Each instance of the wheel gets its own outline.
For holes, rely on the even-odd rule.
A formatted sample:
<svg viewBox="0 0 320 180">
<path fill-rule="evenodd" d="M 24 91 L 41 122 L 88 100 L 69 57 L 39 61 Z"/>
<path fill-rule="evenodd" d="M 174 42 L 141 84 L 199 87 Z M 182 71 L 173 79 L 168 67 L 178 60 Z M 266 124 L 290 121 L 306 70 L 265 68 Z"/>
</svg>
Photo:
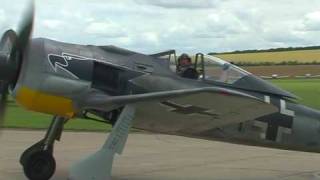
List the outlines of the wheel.
<svg viewBox="0 0 320 180">
<path fill-rule="evenodd" d="M 44 147 L 44 140 L 42 140 L 37 143 L 33 145 L 24 151 L 20 158 L 20 163 L 23 167 L 25 163 L 27 158 L 31 156 L 30 155 L 34 153 L 34 152 L 43 151 Z M 53 153 L 53 146 L 51 146 L 48 148 L 48 152 Z"/>
<path fill-rule="evenodd" d="M 29 156 L 25 158 L 25 161 L 23 165 L 24 172 L 27 177 L 31 180 L 47 180 L 51 178 L 55 171 L 56 167 L 56 163 L 54 158 L 52 154 L 48 151 L 35 151 L 28 155 Z"/>
<path fill-rule="evenodd" d="M 30 155 L 37 151 L 41 151 L 43 148 L 43 142 L 41 141 L 33 145 L 24 151 L 20 158 L 20 164 L 24 166 L 25 163 L 27 158 L 31 156 Z"/>
</svg>

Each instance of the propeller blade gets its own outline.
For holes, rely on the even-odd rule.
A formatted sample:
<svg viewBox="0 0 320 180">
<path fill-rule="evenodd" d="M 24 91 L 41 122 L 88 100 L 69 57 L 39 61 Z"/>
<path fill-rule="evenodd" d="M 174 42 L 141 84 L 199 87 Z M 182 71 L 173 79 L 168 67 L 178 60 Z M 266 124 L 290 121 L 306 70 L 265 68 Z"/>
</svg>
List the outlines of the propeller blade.
<svg viewBox="0 0 320 180">
<path fill-rule="evenodd" d="M 25 12 L 24 18 L 22 19 L 21 23 L 17 32 L 18 40 L 18 48 L 22 54 L 24 52 L 28 44 L 31 37 L 33 27 L 34 19 L 34 3 L 32 0 L 28 8 Z"/>
<path fill-rule="evenodd" d="M 34 20 L 34 3 L 35 2 L 31 1 L 30 5 L 25 13 L 16 34 L 13 30 L 6 31 L 3 36 L 0 43 L 0 128 L 4 127 L 3 126 L 7 103 L 8 89 L 10 85 L 13 81 L 14 77 L 18 76 L 19 71 L 18 70 L 23 60 L 23 55 L 27 52 L 27 48 L 32 32 Z"/>
</svg>

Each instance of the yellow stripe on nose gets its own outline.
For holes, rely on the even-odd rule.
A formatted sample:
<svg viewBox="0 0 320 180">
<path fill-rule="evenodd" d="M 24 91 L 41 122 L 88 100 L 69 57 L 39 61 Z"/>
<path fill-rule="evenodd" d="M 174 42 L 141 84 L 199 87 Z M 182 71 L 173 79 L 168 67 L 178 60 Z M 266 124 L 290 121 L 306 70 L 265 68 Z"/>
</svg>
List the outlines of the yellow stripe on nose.
<svg viewBox="0 0 320 180">
<path fill-rule="evenodd" d="M 25 87 L 22 87 L 18 90 L 16 98 L 17 102 L 25 107 L 30 110 L 43 113 L 62 116 L 70 118 L 74 117 L 76 111 L 73 106 L 72 100 L 64 97 L 56 96 L 44 93 Z"/>
</svg>

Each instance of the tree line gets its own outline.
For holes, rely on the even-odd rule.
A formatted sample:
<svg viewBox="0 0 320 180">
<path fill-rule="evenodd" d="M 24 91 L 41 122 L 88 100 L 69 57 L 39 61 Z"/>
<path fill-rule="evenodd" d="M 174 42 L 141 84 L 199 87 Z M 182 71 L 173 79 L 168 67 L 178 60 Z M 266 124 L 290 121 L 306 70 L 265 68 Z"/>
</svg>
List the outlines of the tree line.
<svg viewBox="0 0 320 180">
<path fill-rule="evenodd" d="M 278 52 L 289 51 L 306 50 L 316 50 L 320 49 L 320 46 L 309 46 L 307 47 L 296 47 L 280 48 L 275 48 L 260 50 L 241 50 L 243 51 L 238 50 L 230 52 L 215 52 L 207 53 L 210 55 L 214 55 L 231 54 L 237 54 L 254 53 L 271 52 Z"/>
</svg>

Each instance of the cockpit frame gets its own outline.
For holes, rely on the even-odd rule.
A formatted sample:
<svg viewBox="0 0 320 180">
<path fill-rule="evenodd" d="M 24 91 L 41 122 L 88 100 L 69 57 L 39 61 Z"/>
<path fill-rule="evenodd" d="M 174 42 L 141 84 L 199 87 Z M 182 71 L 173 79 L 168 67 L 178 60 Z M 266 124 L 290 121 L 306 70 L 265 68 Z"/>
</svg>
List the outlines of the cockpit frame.
<svg viewBox="0 0 320 180">
<path fill-rule="evenodd" d="M 194 66 L 195 70 L 197 70 L 199 74 L 199 79 L 201 79 L 205 80 L 205 69 L 204 58 L 204 54 L 202 53 L 197 53 L 195 57 L 195 61 Z M 200 63 L 198 68 L 198 62 Z M 200 57 L 200 61 L 199 59 Z"/>
</svg>

